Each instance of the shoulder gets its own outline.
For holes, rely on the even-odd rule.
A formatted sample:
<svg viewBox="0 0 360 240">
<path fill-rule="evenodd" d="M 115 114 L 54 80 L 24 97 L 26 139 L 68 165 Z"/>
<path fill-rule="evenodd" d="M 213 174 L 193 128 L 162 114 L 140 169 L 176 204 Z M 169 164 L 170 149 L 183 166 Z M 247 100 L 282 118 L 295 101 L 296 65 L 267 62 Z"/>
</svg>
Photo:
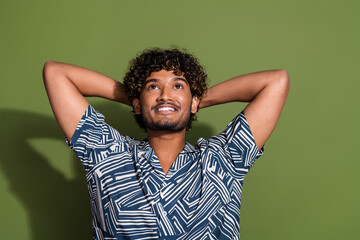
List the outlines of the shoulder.
<svg viewBox="0 0 360 240">
<path fill-rule="evenodd" d="M 94 108 L 92 105 L 89 105 L 78 124 L 73 136 L 70 142 L 66 141 L 70 146 L 83 145 L 92 148 L 101 145 L 111 144 L 113 142 L 124 142 L 130 139 L 129 137 L 125 137 L 121 134 L 114 128 L 108 124 L 105 120 L 105 116 Z"/>
<path fill-rule="evenodd" d="M 202 152 L 206 152 L 211 153 L 212 158 L 216 156 L 220 159 L 237 167 L 237 168 L 250 167 L 256 159 L 262 155 L 264 151 L 264 145 L 259 151 L 255 142 L 254 137 L 250 129 L 247 119 L 243 110 L 228 124 L 224 130 L 215 136 L 210 137 L 208 140 L 204 139 L 199 139 L 198 144 L 198 148 L 202 149 Z"/>
</svg>

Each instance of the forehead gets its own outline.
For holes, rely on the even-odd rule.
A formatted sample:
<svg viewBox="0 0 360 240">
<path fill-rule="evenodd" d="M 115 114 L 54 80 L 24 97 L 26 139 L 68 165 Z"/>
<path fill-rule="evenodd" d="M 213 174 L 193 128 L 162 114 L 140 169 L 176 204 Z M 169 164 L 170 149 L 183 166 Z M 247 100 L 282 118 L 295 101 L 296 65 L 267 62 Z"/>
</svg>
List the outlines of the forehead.
<svg viewBox="0 0 360 240">
<path fill-rule="evenodd" d="M 186 80 L 186 79 L 183 74 L 179 76 L 174 74 L 174 72 L 172 71 L 168 71 L 163 69 L 163 70 L 158 71 L 154 72 L 151 73 L 149 77 L 145 79 L 145 84 L 146 82 L 146 80 L 152 80 L 150 79 L 159 80 L 179 80 L 181 79 Z"/>
</svg>

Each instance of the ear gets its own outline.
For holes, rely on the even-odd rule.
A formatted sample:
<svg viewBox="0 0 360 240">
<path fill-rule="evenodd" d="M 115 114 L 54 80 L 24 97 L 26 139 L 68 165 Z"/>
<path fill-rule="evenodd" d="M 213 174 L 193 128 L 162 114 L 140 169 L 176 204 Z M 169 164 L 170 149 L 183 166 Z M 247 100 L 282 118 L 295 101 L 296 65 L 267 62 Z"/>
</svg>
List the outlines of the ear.
<svg viewBox="0 0 360 240">
<path fill-rule="evenodd" d="M 195 97 L 192 97 L 192 100 L 191 113 L 195 114 L 198 110 L 198 106 L 200 102 L 199 98 L 197 96 L 193 96 Z"/>
<path fill-rule="evenodd" d="M 134 98 L 132 101 L 132 105 L 134 109 L 135 114 L 139 115 L 140 114 L 141 114 L 140 100 L 138 98 Z"/>
</svg>

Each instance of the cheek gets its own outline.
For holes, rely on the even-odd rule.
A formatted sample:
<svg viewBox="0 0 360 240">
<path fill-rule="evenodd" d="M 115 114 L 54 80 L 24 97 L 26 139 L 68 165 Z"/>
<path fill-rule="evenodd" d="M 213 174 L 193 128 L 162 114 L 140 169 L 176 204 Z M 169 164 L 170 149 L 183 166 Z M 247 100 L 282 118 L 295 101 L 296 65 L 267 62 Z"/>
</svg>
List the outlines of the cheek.
<svg viewBox="0 0 360 240">
<path fill-rule="evenodd" d="M 145 97 L 140 100 L 140 106 L 142 113 L 151 113 L 151 107 L 153 107 L 154 103 L 154 102 L 151 98 L 147 97 Z"/>
<path fill-rule="evenodd" d="M 148 106 L 151 104 L 149 104 L 152 100 L 151 101 L 151 96 L 144 94 L 140 99 L 140 103 L 142 108 L 146 107 L 144 106 Z"/>
<path fill-rule="evenodd" d="M 190 98 L 186 98 L 186 100 L 184 100 L 186 107 L 191 110 L 192 104 L 191 98 L 189 99 Z"/>
<path fill-rule="evenodd" d="M 182 94 L 177 93 L 177 94 L 174 95 L 176 96 L 178 101 L 184 105 L 189 106 L 191 103 L 192 97 L 190 93 L 180 93 Z"/>
</svg>

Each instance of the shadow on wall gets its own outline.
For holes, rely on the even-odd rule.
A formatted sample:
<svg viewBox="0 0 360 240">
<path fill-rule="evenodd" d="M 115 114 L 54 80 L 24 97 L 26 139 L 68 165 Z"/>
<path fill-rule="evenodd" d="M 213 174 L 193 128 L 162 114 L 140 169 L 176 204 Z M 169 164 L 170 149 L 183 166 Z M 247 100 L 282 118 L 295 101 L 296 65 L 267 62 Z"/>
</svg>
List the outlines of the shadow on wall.
<svg viewBox="0 0 360 240">
<path fill-rule="evenodd" d="M 63 135 L 54 118 L 39 114 L 24 111 L 6 110 L 0 110 L 1 119 L 0 126 L 1 137 L 0 142 L 1 149 L 0 154 L 0 167 L 4 176 L 8 179 L 10 190 L 19 200 L 27 211 L 30 225 L 31 238 L 36 240 L 49 239 L 55 240 L 72 239 L 92 239 L 91 220 L 91 212 L 84 171 L 74 153 L 73 158 L 75 177 L 70 180 L 50 165 L 49 161 L 32 148 L 28 143 L 29 139 L 41 138 L 63 140 Z M 122 133 L 142 140 L 146 134 L 136 125 L 129 108 L 110 102 L 93 106 L 106 117 L 106 122 Z M 214 135 L 213 131 L 209 126 L 199 123 L 194 123 L 193 129 L 187 134 L 187 141 L 194 144 L 198 137 L 208 137 Z M 12 231 L 18 227 L 14 225 L 14 229 L 8 229 Z"/>
</svg>

